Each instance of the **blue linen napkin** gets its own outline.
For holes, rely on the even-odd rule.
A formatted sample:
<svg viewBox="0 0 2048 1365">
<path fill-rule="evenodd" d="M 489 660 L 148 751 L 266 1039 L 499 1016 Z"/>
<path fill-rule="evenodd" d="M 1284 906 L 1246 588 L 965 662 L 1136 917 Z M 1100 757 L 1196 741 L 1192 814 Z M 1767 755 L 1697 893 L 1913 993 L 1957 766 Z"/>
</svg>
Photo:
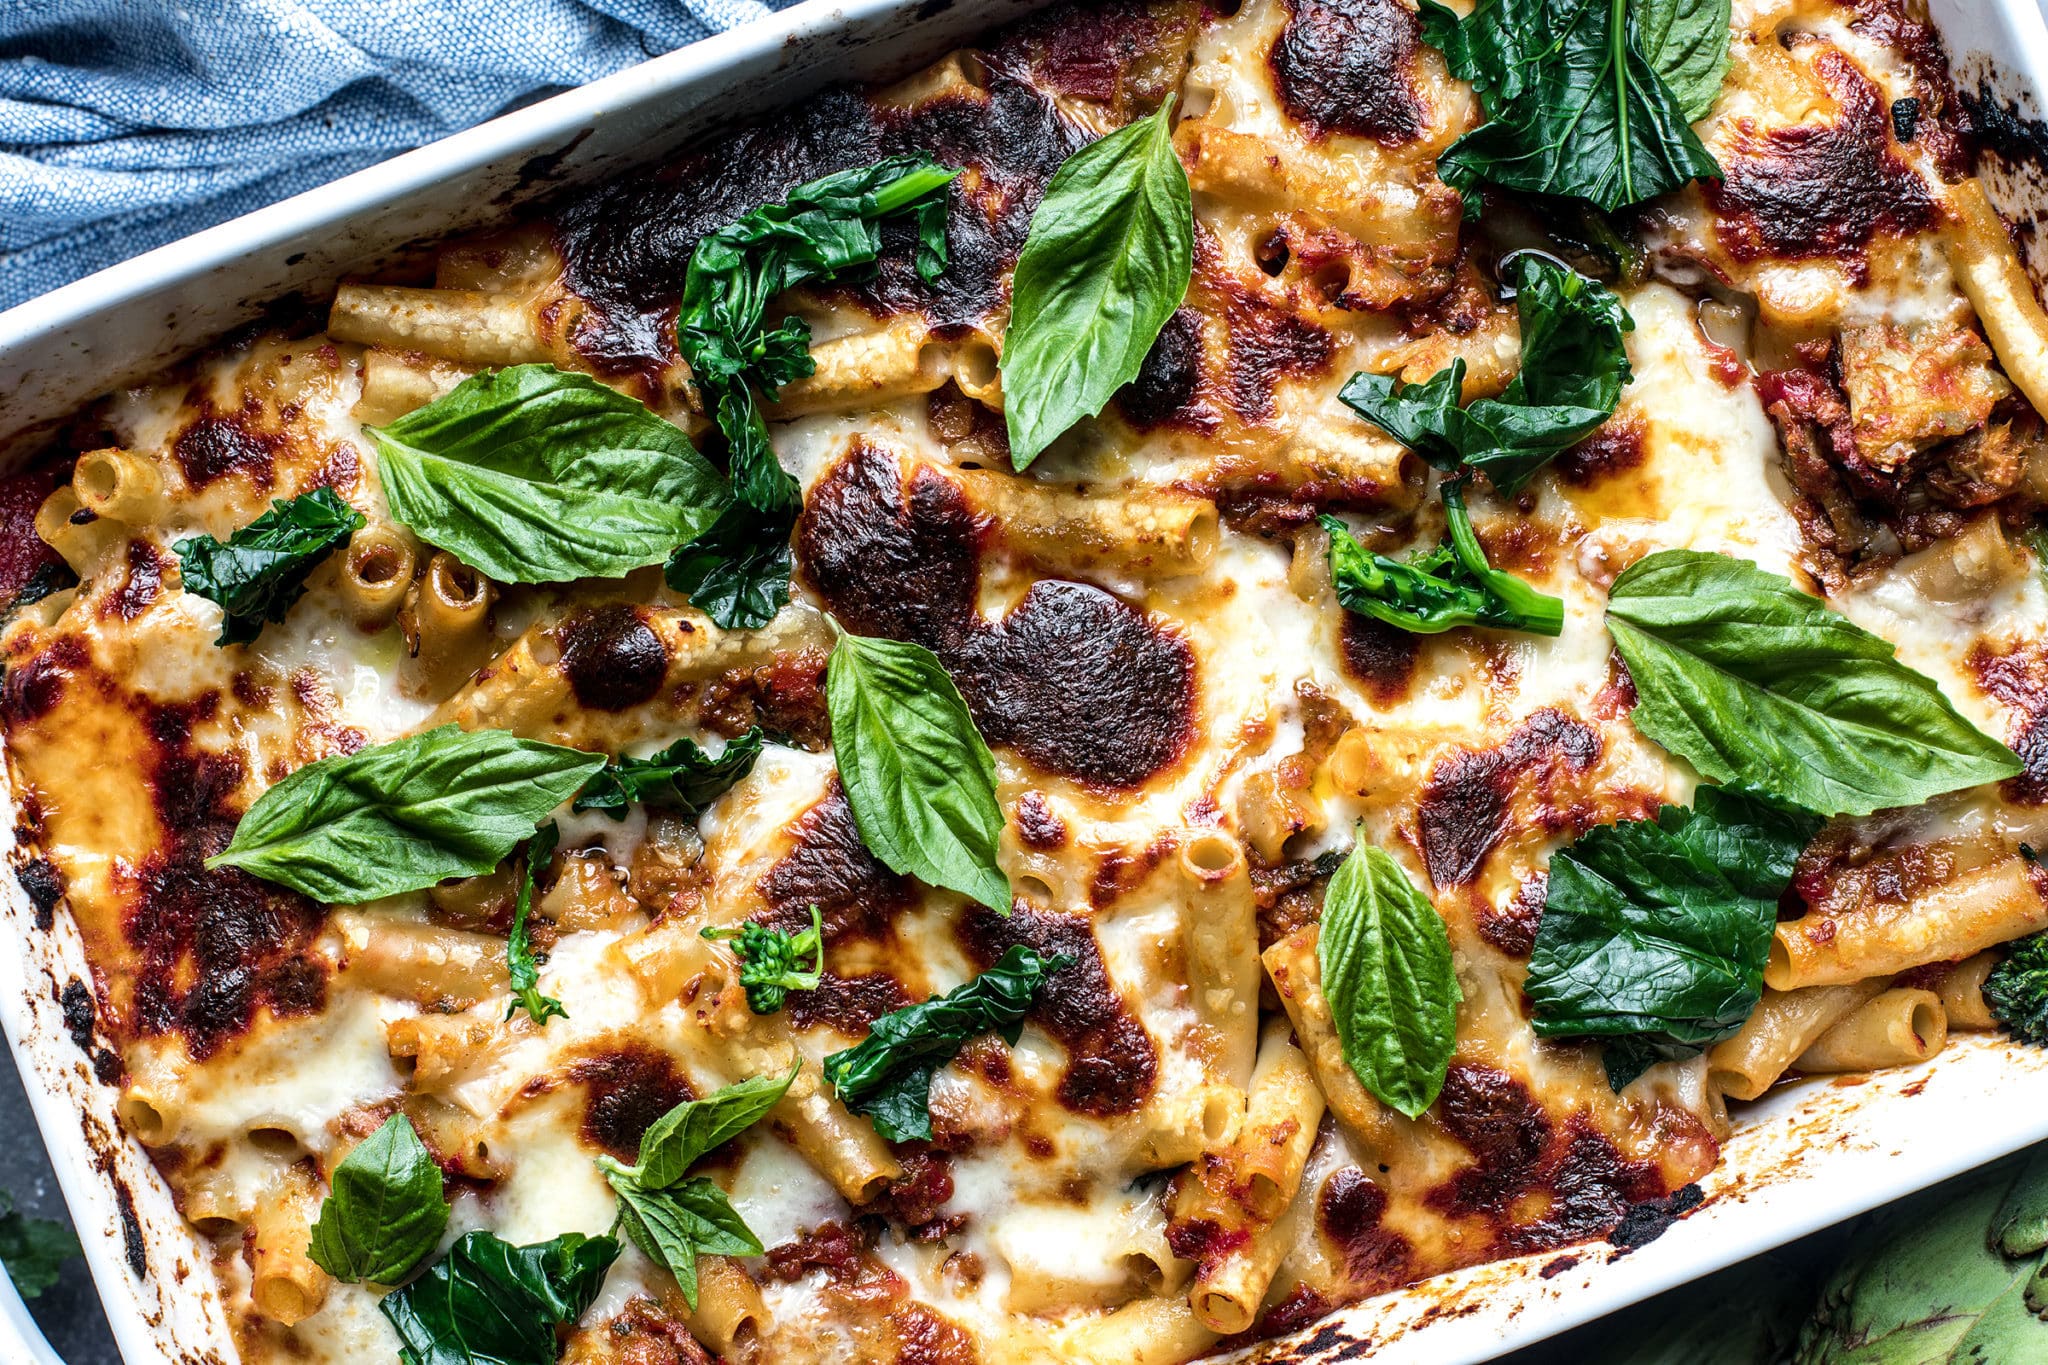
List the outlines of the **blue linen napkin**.
<svg viewBox="0 0 2048 1365">
<path fill-rule="evenodd" d="M 783 8 L 794 0 L 0 0 L 0 310 L 156 245 L 341 176 L 512 108 Z"/>
</svg>

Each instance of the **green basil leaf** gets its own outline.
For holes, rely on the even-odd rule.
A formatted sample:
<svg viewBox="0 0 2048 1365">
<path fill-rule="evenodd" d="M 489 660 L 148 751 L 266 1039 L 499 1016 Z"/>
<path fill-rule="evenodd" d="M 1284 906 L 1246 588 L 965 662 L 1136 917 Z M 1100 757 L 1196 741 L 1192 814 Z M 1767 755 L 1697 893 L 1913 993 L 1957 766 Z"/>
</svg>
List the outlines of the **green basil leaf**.
<svg viewBox="0 0 2048 1365">
<path fill-rule="evenodd" d="M 1388 854 L 1365 843 L 1362 837 L 1328 884 L 1317 950 L 1322 986 L 1346 1062 L 1368 1090 L 1383 1102 L 1413 1119 L 1428 1109 L 1442 1089 L 1455 1043 L 1456 1021 L 1462 993 L 1456 979 L 1448 935 L 1440 915 Z"/>
<path fill-rule="evenodd" d="M 445 1198 L 443 1175 L 406 1116 L 397 1113 L 355 1148 L 332 1172 L 329 1192 L 312 1227 L 309 1256 L 338 1281 L 397 1284 L 438 1245 L 452 1209 Z"/>
<path fill-rule="evenodd" d="M 25 1216 L 13 1207 L 12 1196 L 0 1190 L 0 1261 L 22 1298 L 35 1299 L 58 1282 L 63 1263 L 82 1254 L 76 1235 L 61 1221 Z"/>
<path fill-rule="evenodd" d="M 856 274 L 871 269 L 881 250 L 881 222 L 897 215 L 911 216 L 917 229 L 916 270 L 929 283 L 946 265 L 946 187 L 956 173 L 923 156 L 896 156 L 865 168 L 842 171 L 798 187 L 781 203 L 762 206 L 700 240 L 691 257 L 678 316 L 678 344 L 704 404 L 712 411 L 727 442 L 732 501 L 715 523 L 669 557 L 665 579 L 723 629 L 757 629 L 771 620 L 789 598 L 792 557 L 788 540 L 801 504 L 800 489 L 776 459 L 752 387 L 773 395 L 781 385 L 814 372 L 807 324 L 792 316 L 770 331 L 765 324 L 767 306 L 778 293 L 811 280 Z"/>
<path fill-rule="evenodd" d="M 559 838 L 559 827 L 551 820 L 536 831 L 523 850 L 514 917 L 507 938 L 508 979 L 513 998 L 504 1015 L 508 1021 L 521 1008 L 535 1025 L 543 1028 L 552 1017 L 568 1017 L 561 1001 L 538 993 L 538 965 L 531 950 L 528 923 L 540 873 L 550 863 Z"/>
<path fill-rule="evenodd" d="M 2034 1045 L 2048 1047 L 2048 933 L 2037 932 L 2006 945 L 2006 954 L 1983 983 L 1982 992 L 1990 1011 L 2014 1037 Z"/>
<path fill-rule="evenodd" d="M 543 1243 L 515 1247 L 482 1230 L 461 1237 L 447 1254 L 411 1283 L 382 1299 L 378 1307 L 399 1335 L 404 1365 L 554 1365 L 560 1355 L 556 1327 L 573 1323 L 595 1299 L 621 1247 L 612 1237 L 567 1233 Z"/>
<path fill-rule="evenodd" d="M 1645 54 L 1643 25 L 1625 0 L 1484 0 L 1463 20 L 1433 0 L 1422 0 L 1424 38 L 1443 52 L 1452 74 L 1473 84 L 1489 121 L 1455 142 L 1438 160 L 1438 174 L 1446 184 L 1468 193 L 1483 181 L 1526 192 L 1583 198 L 1610 212 L 1680 187 L 1695 178 L 1719 178 L 1720 168 L 1692 130 L 1687 105 Z M 1706 84 L 1713 42 L 1689 8 L 1683 24 L 1659 8 L 1658 55 L 1696 103 Z M 1728 37 L 1724 22 L 1717 42 L 1724 63 Z"/>
<path fill-rule="evenodd" d="M 545 365 L 520 365 L 467 378 L 449 393 L 381 428 L 368 428 L 379 449 L 381 479 L 394 516 L 426 540 L 498 581 L 527 583 L 618 576 L 662 558 L 712 524 L 728 500 L 722 480 L 678 428 L 633 399 L 584 376 Z"/>
<path fill-rule="evenodd" d="M 1722 88 L 1729 63 L 1731 0 L 1633 0 L 1631 8 L 1641 51 L 1680 104 L 1687 119 L 1696 121 L 1708 115 Z"/>
<path fill-rule="evenodd" d="M 1523 989 L 1534 1006 L 1533 1024 L 1539 1036 L 1639 1037 L 1660 1056 L 1686 1056 L 1737 1031 L 1758 1003 L 1776 921 L 1776 908 L 1799 855 L 1823 823 L 1817 816 L 1785 810 L 1724 788 L 1701 787 L 1694 808 L 1665 807 L 1657 818 L 1597 827 L 1551 860 L 1546 901 Z"/>
<path fill-rule="evenodd" d="M 842 635 L 827 665 L 826 697 L 835 757 L 846 796 L 865 844 L 890 869 L 961 893 L 1006 916 L 1011 908 L 1008 884 L 996 861 L 1003 816 L 996 800 L 994 762 L 953 682 L 933 652 L 915 643 Z"/>
<path fill-rule="evenodd" d="M 733 928 L 706 927 L 699 932 L 704 939 L 733 942 L 733 951 L 741 966 L 739 980 L 753 1014 L 770 1014 L 780 1011 L 790 990 L 815 990 L 822 980 L 824 953 L 821 912 L 815 903 L 810 908 L 812 927 L 795 934 L 750 921 Z M 809 967 L 799 965 L 808 957 Z"/>
<path fill-rule="evenodd" d="M 702 1254 L 738 1256 L 763 1254 L 764 1248 L 718 1186 L 699 1176 L 666 1188 L 650 1189 L 629 1178 L 607 1175 L 619 1200 L 621 1227 L 644 1253 L 672 1274 L 692 1312 L 698 1305 L 697 1255 Z"/>
<path fill-rule="evenodd" d="M 647 1129 L 640 1142 L 637 1165 L 626 1172 L 647 1188 L 663 1188 L 681 1179 L 698 1159 L 758 1122 L 784 1097 L 801 1067 L 800 1059 L 782 1076 L 759 1076 L 722 1088 L 705 1097 L 676 1105 Z"/>
<path fill-rule="evenodd" d="M 1421 384 L 1403 384 L 1391 375 L 1355 374 L 1339 394 L 1344 404 L 1437 467 L 1451 472 L 1466 467 L 1482 470 L 1502 493 L 1513 494 L 1554 457 L 1592 433 L 1611 416 L 1632 373 L 1623 339 L 1634 323 L 1616 295 L 1601 284 L 1545 256 L 1525 250 L 1505 261 L 1520 323 L 1520 370 L 1498 398 L 1481 399 L 1462 409 L 1458 406 L 1465 370 L 1462 358 Z"/>
<path fill-rule="evenodd" d="M 1852 623 L 1786 580 L 1743 560 L 1689 549 L 1648 555 L 1617 578 L 1610 592 L 1607 623 L 1639 699 L 1632 715 L 1636 728 L 1713 781 L 1755 789 L 1790 805 L 1827 814 L 1863 815 L 1882 808 L 1919 804 L 1935 795 L 2016 775 L 2022 766 L 2012 752 L 1965 721 L 1931 680 L 1896 661 L 1892 645 Z"/>
<path fill-rule="evenodd" d="M 365 523 L 365 518 L 330 489 L 325 487 L 277 502 L 224 543 L 204 535 L 175 542 L 184 590 L 220 604 L 225 615 L 215 645 L 246 644 L 257 638 L 265 622 L 281 622 L 304 592 L 308 575 Z"/>
<path fill-rule="evenodd" d="M 574 799 L 574 811 L 601 810 L 615 820 L 623 820 L 629 807 L 636 802 L 691 818 L 697 817 L 719 796 L 750 773 L 764 745 L 765 733 L 758 725 L 728 742 L 714 758 L 687 737 L 647 758 L 622 757 L 608 762 Z"/>
<path fill-rule="evenodd" d="M 1073 964 L 1063 953 L 1047 958 L 1025 945 L 1012 945 L 992 968 L 949 992 L 876 1018 L 868 1037 L 851 1048 L 827 1055 L 822 1066 L 839 1099 L 853 1112 L 870 1116 L 879 1135 L 890 1141 L 930 1140 L 929 1089 L 933 1074 L 973 1038 L 992 1031 L 1014 1047 L 1021 1034 L 1022 1021 L 1048 976 Z"/>
<path fill-rule="evenodd" d="M 1021 471 L 1078 419 L 1098 414 L 1113 394 L 1136 376 L 1161 328 L 1184 299 L 1193 271 L 1193 220 L 1188 179 L 1171 142 L 1171 99 L 1158 110 L 1077 151 L 1060 167 L 1035 211 L 1013 276 L 1012 315 L 1000 359 L 1007 430 L 1014 466 Z"/>
<path fill-rule="evenodd" d="M 466 732 L 451 724 L 424 733 L 308 764 L 269 788 L 243 816 L 227 849 L 205 861 L 207 869 L 234 866 L 329 904 L 359 903 L 430 886 L 444 879 L 489 873 L 557 807 L 603 766 L 604 756 L 516 738 L 500 731 Z"/>
<path fill-rule="evenodd" d="M 1364 550 L 1341 521 L 1326 513 L 1319 518 L 1330 537 L 1330 564 L 1336 593 L 1341 606 L 1411 632 L 1430 634 L 1470 625 L 1522 630 L 1554 637 L 1562 632 L 1563 603 L 1508 574 L 1490 567 L 1479 544 L 1457 483 L 1443 485 L 1449 537 L 1434 551 L 1406 563 Z"/>
</svg>

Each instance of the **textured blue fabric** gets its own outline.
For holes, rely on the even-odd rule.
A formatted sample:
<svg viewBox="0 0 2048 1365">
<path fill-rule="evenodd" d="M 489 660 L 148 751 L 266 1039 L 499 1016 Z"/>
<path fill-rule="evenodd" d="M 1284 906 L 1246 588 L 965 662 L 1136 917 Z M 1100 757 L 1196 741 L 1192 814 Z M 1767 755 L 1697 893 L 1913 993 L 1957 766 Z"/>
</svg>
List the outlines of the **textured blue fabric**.
<svg viewBox="0 0 2048 1365">
<path fill-rule="evenodd" d="M 0 309 L 13 305 L 96 269 L 551 94 L 782 8 L 793 0 L 0 0 Z"/>
</svg>

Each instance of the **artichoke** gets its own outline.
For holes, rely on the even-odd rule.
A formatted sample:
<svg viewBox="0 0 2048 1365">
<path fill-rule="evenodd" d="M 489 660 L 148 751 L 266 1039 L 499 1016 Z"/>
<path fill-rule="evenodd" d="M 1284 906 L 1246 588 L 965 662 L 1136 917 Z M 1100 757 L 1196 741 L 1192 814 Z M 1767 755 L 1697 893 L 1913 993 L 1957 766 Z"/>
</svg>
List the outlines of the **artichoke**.
<svg viewBox="0 0 2048 1365">
<path fill-rule="evenodd" d="M 1871 1216 L 1859 1225 L 1851 1255 L 1830 1278 L 1800 1338 L 1795 1365 L 2001 1365 L 2048 1361 L 2048 1325 L 2040 1315 L 2048 1306 L 2048 1282 L 2043 1276 L 2044 1249 L 2048 1249 L 2048 1148 L 2039 1148 L 1962 1177 Z"/>
</svg>

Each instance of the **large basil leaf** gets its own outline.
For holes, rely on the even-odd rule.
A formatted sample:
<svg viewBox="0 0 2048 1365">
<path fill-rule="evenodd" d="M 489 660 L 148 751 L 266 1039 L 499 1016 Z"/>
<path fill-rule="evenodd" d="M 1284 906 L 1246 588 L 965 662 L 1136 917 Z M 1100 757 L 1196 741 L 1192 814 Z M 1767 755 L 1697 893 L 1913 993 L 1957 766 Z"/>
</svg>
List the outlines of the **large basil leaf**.
<svg viewBox="0 0 2048 1365">
<path fill-rule="evenodd" d="M 1546 901 L 1524 986 L 1540 1036 L 1638 1037 L 1634 1067 L 1656 1056 L 1686 1056 L 1738 1030 L 1759 1001 L 1779 902 L 1800 852 L 1824 822 L 1718 788 L 1702 787 L 1693 810 L 1666 806 L 1655 819 L 1597 827 L 1551 860 Z"/>
<path fill-rule="evenodd" d="M 512 997 L 505 1014 L 507 1021 L 522 1008 L 536 1026 L 544 1027 L 551 1018 L 568 1016 L 561 1001 L 538 993 L 538 964 L 532 951 L 528 923 L 533 903 L 538 893 L 537 880 L 551 860 L 559 838 L 559 827 L 550 820 L 528 840 L 522 853 L 515 909 L 507 940 L 508 979 Z"/>
<path fill-rule="evenodd" d="M 1891 644 L 1853 624 L 1780 576 L 1722 554 L 1671 549 L 1648 556 L 1618 576 L 1611 590 L 1606 622 L 1638 693 L 1632 720 L 1642 733 L 1687 761 L 1709 780 L 1756 789 L 1790 805 L 1829 814 L 1863 815 L 1882 808 L 1917 804 L 1941 793 L 2013 776 L 2022 769 L 2016 756 L 1961 717 L 1931 680 L 1896 661 Z"/>
<path fill-rule="evenodd" d="M 865 844 L 889 868 L 962 893 L 1006 916 L 1010 909 L 1009 885 L 997 863 L 997 845 L 1004 818 L 996 800 L 994 762 L 953 682 L 933 652 L 915 643 L 842 635 L 828 662 L 826 696 L 835 758 L 846 796 Z"/>
<path fill-rule="evenodd" d="M 709 755 L 690 738 L 681 738 L 667 748 L 647 758 L 619 758 L 608 762 L 575 799 L 573 810 L 601 809 L 614 820 L 623 820 L 629 807 L 636 802 L 693 818 L 752 770 L 765 742 L 765 731 L 758 726 L 727 742 L 716 757 Z"/>
<path fill-rule="evenodd" d="M 1447 930 L 1433 905 L 1409 880 L 1390 855 L 1360 839 L 1328 884 L 1317 949 L 1322 985 L 1346 1062 L 1371 1093 L 1411 1119 L 1425 1112 L 1441 1091 L 1455 1044 L 1456 1021 L 1462 993 L 1457 982 Z"/>
<path fill-rule="evenodd" d="M 338 1281 L 397 1284 L 436 1247 L 452 1211 L 445 1197 L 443 1175 L 406 1116 L 396 1113 L 356 1148 L 333 1170 L 329 1191 L 311 1231 L 309 1256 Z"/>
<path fill-rule="evenodd" d="M 489 873 L 556 807 L 574 795 L 604 764 L 604 756 L 521 739 L 499 731 L 466 732 L 452 725 L 304 766 L 269 788 L 243 816 L 227 849 L 205 861 L 209 870 L 232 865 L 327 903 L 359 903 L 433 885 L 443 879 Z"/>
<path fill-rule="evenodd" d="M 640 1141 L 637 1164 L 629 1167 L 606 1155 L 596 1162 L 618 1198 L 621 1225 L 637 1246 L 674 1276 L 692 1310 L 697 1306 L 696 1258 L 699 1254 L 758 1255 L 764 1249 L 717 1185 L 701 1177 L 685 1178 L 689 1167 L 707 1153 L 753 1125 L 783 1099 L 801 1066 L 800 1060 L 781 1077 L 756 1077 L 676 1106 L 647 1129 Z"/>
<path fill-rule="evenodd" d="M 1424 39 L 1441 50 L 1453 75 L 1474 85 L 1489 121 L 1455 142 L 1438 160 L 1438 174 L 1446 184 L 1468 192 L 1484 181 L 1519 191 L 1583 198 L 1608 211 L 1657 196 L 1698 178 L 1718 178 L 1721 169 L 1690 127 L 1689 101 L 1696 106 L 1708 79 L 1713 45 L 1701 15 L 1688 3 L 1682 15 L 1656 8 L 1658 57 L 1687 90 L 1682 98 L 1647 56 L 1643 25 L 1626 0 L 1484 0 L 1463 20 L 1436 0 L 1420 0 Z M 1723 63 L 1728 39 L 1725 18 L 1718 39 Z"/>
<path fill-rule="evenodd" d="M 378 1307 L 399 1335 L 404 1365 L 555 1365 L 559 1355 L 556 1327 L 574 1322 L 594 1300 L 620 1247 L 612 1237 L 567 1233 L 543 1243 L 515 1247 L 486 1231 L 473 1231 L 460 1238 L 446 1255 L 410 1284 L 382 1299 Z"/>
<path fill-rule="evenodd" d="M 363 516 L 327 487 L 279 501 L 224 543 L 206 535 L 176 541 L 183 589 L 218 603 L 225 613 L 216 645 L 244 644 L 256 640 L 265 622 L 281 622 L 304 592 L 308 575 L 366 522 Z"/>
<path fill-rule="evenodd" d="M 394 516 L 426 540 L 498 581 L 528 583 L 617 576 L 656 561 L 712 524 L 727 500 L 722 480 L 680 430 L 635 400 L 582 375 L 534 363 L 473 376 L 437 400 L 370 432 L 379 449 L 382 483 Z"/>
<path fill-rule="evenodd" d="M 1392 375 L 1355 374 L 1339 394 L 1347 406 L 1437 467 L 1448 471 L 1468 467 L 1483 471 L 1501 492 L 1513 494 L 1558 454 L 1589 435 L 1613 414 L 1622 390 L 1633 376 L 1623 339 L 1634 323 L 1616 295 L 1604 286 L 1537 252 L 1520 252 L 1507 262 L 1520 325 L 1520 369 L 1500 396 L 1458 406 L 1466 367 L 1461 359 L 1420 384 L 1403 384 Z"/>
<path fill-rule="evenodd" d="M 1076 152 L 1060 167 L 1035 211 L 1013 276 L 1012 315 L 1000 358 L 1005 415 L 1014 466 L 1022 470 L 1077 420 L 1098 414 L 1114 392 L 1136 376 L 1161 328 L 1183 301 L 1192 275 L 1193 221 L 1188 179 L 1171 142 L 1171 103 Z"/>
<path fill-rule="evenodd" d="M 754 629 L 766 624 L 788 599 L 791 564 L 789 537 L 800 502 L 798 487 L 777 462 L 752 388 L 774 394 L 783 383 L 814 373 L 807 324 L 793 315 L 769 330 L 766 311 L 777 293 L 812 280 L 859 273 L 872 267 L 881 249 L 881 223 L 891 217 L 910 216 L 917 230 L 915 269 L 929 283 L 947 263 L 946 188 L 956 173 L 923 156 L 896 156 L 867 167 L 838 172 L 795 188 L 782 203 L 761 206 L 700 240 L 691 256 L 678 316 L 678 344 L 706 408 L 713 412 L 726 441 L 733 502 L 712 526 L 669 560 L 666 580 L 723 629 Z"/>
<path fill-rule="evenodd" d="M 1414 633 L 1440 633 L 1458 626 L 1478 625 L 1525 631 L 1555 637 L 1563 630 L 1563 601 L 1542 593 L 1512 575 L 1489 566 L 1472 526 L 1457 482 L 1442 486 L 1449 537 L 1432 552 L 1405 563 L 1363 549 L 1339 519 L 1325 513 L 1319 520 L 1330 535 L 1330 565 L 1337 598 L 1344 607 Z"/>
<path fill-rule="evenodd" d="M 852 1111 L 870 1116 L 879 1135 L 890 1141 L 930 1140 L 929 1090 L 933 1074 L 952 1059 L 966 1042 L 984 1033 L 995 1033 L 1014 1046 L 1021 1035 L 1022 1020 L 1048 976 L 1073 964 L 1063 953 L 1046 958 L 1022 944 L 1011 946 L 992 968 L 945 994 L 881 1016 L 872 1024 L 869 1036 L 852 1048 L 827 1055 L 822 1066 L 839 1099 Z"/>
</svg>

